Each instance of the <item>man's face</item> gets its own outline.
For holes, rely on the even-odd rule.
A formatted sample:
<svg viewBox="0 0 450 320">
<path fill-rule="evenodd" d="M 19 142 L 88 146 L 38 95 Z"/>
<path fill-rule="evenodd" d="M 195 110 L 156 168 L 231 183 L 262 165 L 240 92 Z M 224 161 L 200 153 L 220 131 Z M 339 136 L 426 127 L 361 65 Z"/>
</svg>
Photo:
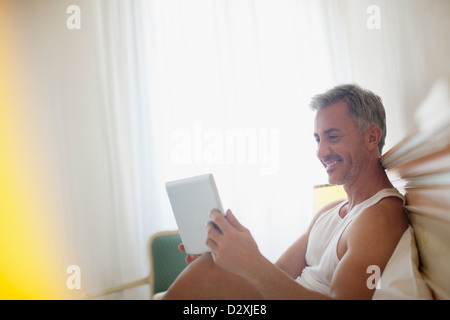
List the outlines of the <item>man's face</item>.
<svg viewBox="0 0 450 320">
<path fill-rule="evenodd" d="M 367 150 L 364 144 L 364 136 L 360 132 L 356 123 L 349 115 L 346 102 L 337 102 L 328 106 L 317 112 L 315 120 L 314 136 L 318 144 L 317 155 L 319 159 L 327 171 L 329 183 L 334 184 L 340 184 L 344 185 L 352 182 L 357 178 L 363 167 L 367 157 Z"/>
</svg>

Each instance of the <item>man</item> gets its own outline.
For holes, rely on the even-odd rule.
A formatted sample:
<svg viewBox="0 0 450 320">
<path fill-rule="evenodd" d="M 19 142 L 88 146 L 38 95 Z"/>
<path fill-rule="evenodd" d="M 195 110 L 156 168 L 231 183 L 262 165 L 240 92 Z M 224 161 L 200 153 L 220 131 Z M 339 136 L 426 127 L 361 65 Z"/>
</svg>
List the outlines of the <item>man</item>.
<svg viewBox="0 0 450 320">
<path fill-rule="evenodd" d="M 211 254 L 205 254 L 196 259 L 188 257 L 190 264 L 167 291 L 164 299 L 371 299 L 374 293 L 374 285 L 368 285 L 368 267 L 375 267 L 382 273 L 408 225 L 408 219 L 403 207 L 404 199 L 393 187 L 379 161 L 386 134 L 385 113 L 381 100 L 378 96 L 355 85 L 342 85 L 314 97 L 310 106 L 316 111 L 314 136 L 317 142 L 317 155 L 326 170 L 331 184 L 342 184 L 347 194 L 347 200 L 330 203 L 317 213 L 306 232 L 273 264 L 261 254 L 249 231 L 241 225 L 230 210 L 224 216 L 213 210 L 210 215 L 212 221 L 208 225 L 208 238 L 206 242 L 211 249 Z"/>
</svg>

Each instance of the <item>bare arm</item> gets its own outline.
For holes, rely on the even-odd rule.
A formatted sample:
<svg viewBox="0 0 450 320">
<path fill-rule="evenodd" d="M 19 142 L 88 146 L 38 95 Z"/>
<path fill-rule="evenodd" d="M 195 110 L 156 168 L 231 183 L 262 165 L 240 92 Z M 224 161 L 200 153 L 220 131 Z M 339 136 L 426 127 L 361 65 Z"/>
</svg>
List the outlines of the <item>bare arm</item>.
<svg viewBox="0 0 450 320">
<path fill-rule="evenodd" d="M 208 243 L 212 249 L 214 262 L 218 265 L 249 280 L 252 284 L 266 299 L 328 299 L 333 298 L 342 299 L 371 298 L 373 291 L 368 289 L 366 283 L 368 276 L 366 270 L 369 265 L 378 265 L 382 271 L 386 264 L 405 228 L 402 210 L 384 205 L 380 207 L 373 207 L 362 214 L 353 223 L 342 240 L 343 253 L 331 286 L 331 297 L 306 289 L 294 280 L 297 271 L 293 272 L 287 262 L 294 257 L 298 258 L 301 254 L 288 254 L 296 249 L 306 250 L 307 241 L 302 237 L 281 257 L 276 266 L 262 256 L 249 232 L 231 214 L 228 221 L 220 215 L 212 214 L 213 221 L 218 225 L 222 233 L 217 232 L 214 228 L 210 228 Z"/>
<path fill-rule="evenodd" d="M 239 223 L 232 213 L 228 210 L 226 219 L 219 213 L 213 211 L 211 217 L 214 223 L 220 228 L 221 233 L 210 223 L 208 230 L 208 238 L 207 243 L 212 251 L 212 258 L 217 265 L 227 270 L 248 280 L 258 291 L 264 298 L 271 299 L 326 299 L 327 297 L 318 293 L 308 290 L 297 283 L 292 276 L 291 276 L 264 257 L 259 251 L 256 244 L 249 231 Z M 293 247 L 307 245 L 300 238 Z"/>
<path fill-rule="evenodd" d="M 307 249 L 309 234 L 318 217 L 332 208 L 343 200 L 338 200 L 328 204 L 319 210 L 314 217 L 305 233 L 288 248 L 280 257 L 275 264 L 276 266 L 288 274 L 291 278 L 295 279 L 301 275 L 302 271 L 306 266 L 306 261 L 305 257 Z"/>
<path fill-rule="evenodd" d="M 375 290 L 367 285 L 367 281 L 370 274 L 367 269 L 372 266 L 379 269 L 381 274 L 385 267 L 408 225 L 408 221 L 402 205 L 401 201 L 395 198 L 387 198 L 378 204 L 367 209 L 357 217 L 342 236 L 338 248 L 338 256 L 340 260 L 333 278 L 331 286 L 331 295 L 345 299 L 371 299 Z"/>
</svg>

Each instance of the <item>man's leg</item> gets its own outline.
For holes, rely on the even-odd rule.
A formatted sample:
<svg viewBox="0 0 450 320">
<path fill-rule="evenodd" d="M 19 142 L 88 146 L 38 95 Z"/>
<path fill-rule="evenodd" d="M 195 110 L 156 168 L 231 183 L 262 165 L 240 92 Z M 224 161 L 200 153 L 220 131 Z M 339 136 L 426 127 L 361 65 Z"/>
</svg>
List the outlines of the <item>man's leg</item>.
<svg viewBox="0 0 450 320">
<path fill-rule="evenodd" d="M 168 290 L 162 299 L 173 300 L 182 300 L 186 299 L 191 300 L 212 300 L 216 299 L 223 300 L 244 300 L 246 299 L 255 300 L 263 298 L 257 291 L 248 281 L 217 266 L 212 259 L 211 254 L 204 254 L 194 261 L 181 273 Z"/>
</svg>

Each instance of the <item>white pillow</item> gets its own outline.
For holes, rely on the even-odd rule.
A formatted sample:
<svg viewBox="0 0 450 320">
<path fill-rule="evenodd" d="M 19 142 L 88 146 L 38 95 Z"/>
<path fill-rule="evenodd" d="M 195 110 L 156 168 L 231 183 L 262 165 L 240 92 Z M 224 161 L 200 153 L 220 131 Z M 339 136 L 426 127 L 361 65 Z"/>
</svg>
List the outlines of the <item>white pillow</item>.
<svg viewBox="0 0 450 320">
<path fill-rule="evenodd" d="M 396 300 L 415 299 L 433 299 L 431 291 L 422 277 L 419 271 L 419 258 L 415 240 L 413 227 L 409 226 L 402 236 L 384 270 L 380 278 L 380 288 L 375 290 L 372 300 L 385 300 L 392 299 Z"/>
</svg>

